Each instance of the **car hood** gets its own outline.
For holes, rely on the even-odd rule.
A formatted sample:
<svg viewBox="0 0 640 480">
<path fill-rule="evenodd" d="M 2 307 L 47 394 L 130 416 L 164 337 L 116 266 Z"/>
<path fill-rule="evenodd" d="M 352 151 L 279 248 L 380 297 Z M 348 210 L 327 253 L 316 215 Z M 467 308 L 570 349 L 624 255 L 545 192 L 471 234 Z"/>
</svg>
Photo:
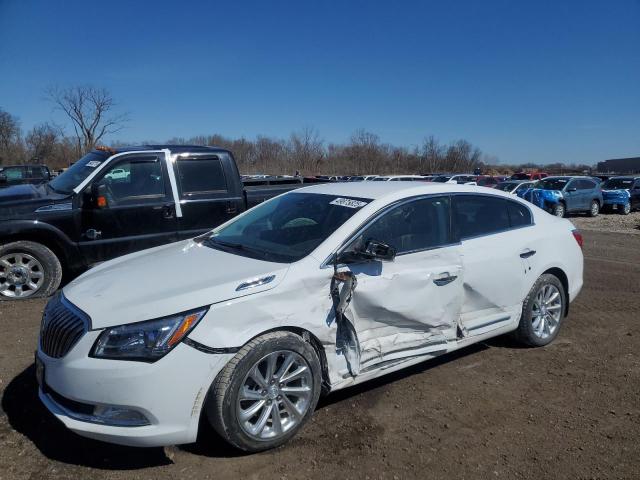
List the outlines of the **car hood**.
<svg viewBox="0 0 640 480">
<path fill-rule="evenodd" d="M 289 267 L 285 264 L 268 262 L 240 256 L 206 247 L 192 240 L 187 240 L 131 254 L 104 263 L 88 271 L 66 286 L 63 291 L 66 298 L 91 317 L 92 328 L 102 328 L 156 318 L 272 289 L 282 281 Z M 273 280 L 266 284 L 242 290 L 237 290 L 241 283 L 274 275 Z"/>
<path fill-rule="evenodd" d="M 45 183 L 35 185 L 33 184 L 24 184 L 11 186 L 4 188 L 0 188 L 0 219 L 10 218 L 25 213 L 32 213 L 36 208 L 47 205 L 51 205 L 63 201 L 69 201 L 69 195 L 61 194 L 55 192 L 48 188 Z"/>
<path fill-rule="evenodd" d="M 563 197 L 562 191 L 556 190 L 550 190 L 535 188 L 528 188 L 521 192 L 517 192 L 518 196 L 540 207 L 540 208 L 544 208 L 546 203 L 556 203 L 560 201 Z"/>
</svg>

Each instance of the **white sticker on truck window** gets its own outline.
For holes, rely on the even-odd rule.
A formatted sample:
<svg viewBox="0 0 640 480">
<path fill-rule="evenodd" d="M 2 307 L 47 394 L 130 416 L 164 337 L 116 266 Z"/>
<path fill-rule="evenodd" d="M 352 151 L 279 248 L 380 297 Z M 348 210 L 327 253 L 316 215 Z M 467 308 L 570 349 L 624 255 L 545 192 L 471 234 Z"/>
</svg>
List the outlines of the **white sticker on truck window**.
<svg viewBox="0 0 640 480">
<path fill-rule="evenodd" d="M 355 209 L 360 208 L 368 204 L 366 202 L 360 201 L 347 198 L 337 198 L 330 202 L 331 205 L 337 205 Z"/>
<path fill-rule="evenodd" d="M 86 165 L 87 167 L 94 168 L 100 165 L 102 163 L 99 161 L 88 161 Z"/>
</svg>

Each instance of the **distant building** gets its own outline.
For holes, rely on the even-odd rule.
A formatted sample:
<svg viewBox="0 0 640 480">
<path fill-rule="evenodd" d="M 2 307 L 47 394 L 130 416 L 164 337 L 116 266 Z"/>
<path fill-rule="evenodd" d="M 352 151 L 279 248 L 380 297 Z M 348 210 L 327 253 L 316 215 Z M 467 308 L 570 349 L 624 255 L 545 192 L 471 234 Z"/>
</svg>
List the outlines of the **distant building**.
<svg viewBox="0 0 640 480">
<path fill-rule="evenodd" d="M 630 157 L 632 158 L 612 159 L 597 163 L 597 171 L 604 173 L 610 172 L 619 173 L 640 173 L 640 157 Z"/>
</svg>

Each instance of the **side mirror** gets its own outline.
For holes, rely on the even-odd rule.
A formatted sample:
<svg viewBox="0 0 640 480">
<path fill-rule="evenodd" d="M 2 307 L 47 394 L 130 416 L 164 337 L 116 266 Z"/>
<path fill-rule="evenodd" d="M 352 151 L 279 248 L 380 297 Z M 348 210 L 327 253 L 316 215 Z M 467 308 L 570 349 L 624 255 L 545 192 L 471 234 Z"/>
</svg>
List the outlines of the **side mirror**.
<svg viewBox="0 0 640 480">
<path fill-rule="evenodd" d="M 396 249 L 393 247 L 382 242 L 374 240 L 368 240 L 363 249 L 344 251 L 338 254 L 337 262 L 343 264 L 355 263 L 375 259 L 385 261 L 392 261 L 396 255 Z"/>
<path fill-rule="evenodd" d="M 7 182 L 7 178 L 6 174 L 4 174 L 0 173 L 0 185 L 6 184 Z"/>
<path fill-rule="evenodd" d="M 91 201 L 92 206 L 99 209 L 108 207 L 108 203 L 106 195 L 106 185 L 99 183 L 94 183 L 91 187 Z"/>
<path fill-rule="evenodd" d="M 368 240 L 365 246 L 364 252 L 369 258 L 382 260 L 387 261 L 391 261 L 395 259 L 396 253 L 396 249 L 388 244 L 374 240 Z"/>
</svg>

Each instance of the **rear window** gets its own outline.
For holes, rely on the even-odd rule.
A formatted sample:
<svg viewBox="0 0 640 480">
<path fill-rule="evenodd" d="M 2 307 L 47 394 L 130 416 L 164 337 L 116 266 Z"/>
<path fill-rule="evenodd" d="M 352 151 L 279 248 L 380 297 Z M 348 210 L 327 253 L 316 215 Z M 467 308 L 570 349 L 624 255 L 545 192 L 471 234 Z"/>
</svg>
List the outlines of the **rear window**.
<svg viewBox="0 0 640 480">
<path fill-rule="evenodd" d="M 630 189 L 634 182 L 633 178 L 613 178 L 608 180 L 602 184 L 602 188 L 606 190 L 609 189 Z"/>
<path fill-rule="evenodd" d="M 510 225 L 509 215 L 507 209 L 507 201 L 498 197 L 475 195 L 459 195 L 454 197 L 454 229 L 457 238 L 461 240 L 477 236 L 486 235 L 509 229 Z"/>
<path fill-rule="evenodd" d="M 217 156 L 212 158 L 182 158 L 177 161 L 177 167 L 182 196 L 195 196 L 205 194 L 227 192 L 227 185 L 221 161 Z"/>
<path fill-rule="evenodd" d="M 532 224 L 531 212 L 526 206 L 520 203 L 515 202 L 511 201 L 507 201 L 507 207 L 510 223 L 510 225 L 512 228 L 524 226 Z"/>
</svg>

